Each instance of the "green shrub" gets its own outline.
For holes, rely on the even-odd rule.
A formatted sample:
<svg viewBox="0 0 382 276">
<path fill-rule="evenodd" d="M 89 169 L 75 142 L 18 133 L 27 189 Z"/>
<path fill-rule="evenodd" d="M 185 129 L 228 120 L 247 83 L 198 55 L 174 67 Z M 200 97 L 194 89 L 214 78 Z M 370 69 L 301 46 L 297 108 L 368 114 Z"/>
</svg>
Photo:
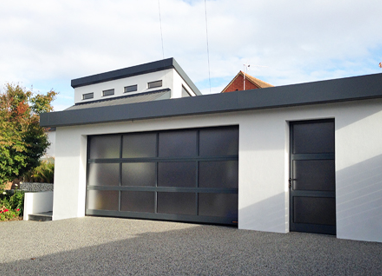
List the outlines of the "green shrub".
<svg viewBox="0 0 382 276">
<path fill-rule="evenodd" d="M 41 161 L 39 166 L 30 171 L 25 174 L 24 173 L 23 180 L 25 182 L 32 182 L 49 183 L 53 183 L 54 179 L 54 162 L 42 161 Z"/>
<path fill-rule="evenodd" d="M 8 220 L 17 219 L 18 217 L 23 215 L 24 199 L 24 192 L 19 190 L 17 190 L 12 194 L 11 192 L 1 191 L 0 192 L 0 221 L 4 221 Z"/>
</svg>

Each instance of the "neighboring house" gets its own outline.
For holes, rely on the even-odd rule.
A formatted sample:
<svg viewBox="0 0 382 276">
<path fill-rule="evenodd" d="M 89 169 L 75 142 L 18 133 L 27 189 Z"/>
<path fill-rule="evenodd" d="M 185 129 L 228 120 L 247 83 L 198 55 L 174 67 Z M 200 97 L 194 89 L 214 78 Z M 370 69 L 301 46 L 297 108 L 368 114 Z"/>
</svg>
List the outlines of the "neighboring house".
<svg viewBox="0 0 382 276">
<path fill-rule="evenodd" d="M 261 80 L 251 76 L 241 71 L 231 80 L 231 81 L 222 91 L 221 93 L 231 92 L 235 91 L 250 90 L 262 88 L 272 87 L 274 86 Z"/>
<path fill-rule="evenodd" d="M 236 225 L 241 229 L 285 233 L 292 231 L 335 234 L 338 238 L 382 242 L 382 74 L 371 75 L 267 88 L 267 93 L 255 93 L 251 90 L 194 97 L 86 108 L 41 114 L 41 126 L 56 127 L 55 179 L 53 220 L 81 217 L 87 215 L 165 220 Z"/>
</svg>

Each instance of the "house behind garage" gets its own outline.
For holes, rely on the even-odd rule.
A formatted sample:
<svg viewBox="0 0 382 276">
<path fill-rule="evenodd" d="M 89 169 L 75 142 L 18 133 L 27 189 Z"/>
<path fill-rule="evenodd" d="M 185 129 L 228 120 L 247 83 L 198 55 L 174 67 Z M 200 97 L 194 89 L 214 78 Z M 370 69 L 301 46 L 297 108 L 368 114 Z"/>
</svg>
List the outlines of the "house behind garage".
<svg viewBox="0 0 382 276">
<path fill-rule="evenodd" d="M 264 88 L 273 87 L 273 85 L 272 85 L 241 71 L 239 71 L 239 72 L 229 83 L 222 91 L 221 93 L 225 93 L 234 91 L 251 90 Z"/>
<path fill-rule="evenodd" d="M 235 225 L 240 229 L 285 233 L 293 231 L 334 234 L 339 238 L 382 242 L 382 74 L 371 75 L 203 96 L 173 58 L 73 80 L 72 85 L 75 89 L 75 105 L 64 111 L 41 114 L 41 126 L 56 127 L 55 180 L 53 220 L 80 217 L 89 215 L 153 219 Z M 150 81 L 156 84 L 163 86 L 150 87 Z"/>
</svg>

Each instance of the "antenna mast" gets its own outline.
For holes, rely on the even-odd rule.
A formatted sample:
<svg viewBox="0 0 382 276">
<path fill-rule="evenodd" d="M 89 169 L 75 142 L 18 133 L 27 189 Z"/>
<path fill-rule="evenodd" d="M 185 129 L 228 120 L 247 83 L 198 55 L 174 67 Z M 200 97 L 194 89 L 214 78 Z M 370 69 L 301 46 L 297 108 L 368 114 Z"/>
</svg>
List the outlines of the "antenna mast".
<svg viewBox="0 0 382 276">
<path fill-rule="evenodd" d="M 160 4 L 160 0 L 158 0 L 158 8 L 159 18 L 160 28 L 161 38 L 162 50 L 162 54 L 164 60 L 164 52 L 163 39 L 162 28 L 161 15 Z"/>
<path fill-rule="evenodd" d="M 211 89 L 211 81 L 210 64 L 209 50 L 208 35 L 208 30 L 207 13 L 207 5 L 206 0 L 204 1 L 205 7 L 205 17 L 206 33 L 207 50 L 208 65 L 209 79 L 210 93 L 212 92 Z"/>
<path fill-rule="evenodd" d="M 248 68 L 251 66 L 248 64 L 249 65 L 243 64 L 244 68 L 244 72 L 243 76 L 244 74 L 243 83 L 243 90 L 245 90 L 245 77 L 247 72 L 247 68 Z"/>
</svg>

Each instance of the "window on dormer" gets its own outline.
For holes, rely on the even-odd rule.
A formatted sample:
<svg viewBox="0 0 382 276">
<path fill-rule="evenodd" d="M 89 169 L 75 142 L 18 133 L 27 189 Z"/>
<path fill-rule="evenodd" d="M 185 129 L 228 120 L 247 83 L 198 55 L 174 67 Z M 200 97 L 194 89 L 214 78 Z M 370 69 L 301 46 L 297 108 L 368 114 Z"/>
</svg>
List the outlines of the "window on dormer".
<svg viewBox="0 0 382 276">
<path fill-rule="evenodd" d="M 103 96 L 110 96 L 114 95 L 114 89 L 110 89 L 106 90 L 103 90 Z"/>
<path fill-rule="evenodd" d="M 137 87 L 138 89 L 137 85 L 132 85 L 124 87 L 124 93 L 133 92 L 138 90 Z"/>
<path fill-rule="evenodd" d="M 148 89 L 160 87 L 162 87 L 162 80 L 157 80 L 159 81 L 148 82 Z"/>
<path fill-rule="evenodd" d="M 87 93 L 82 95 L 82 99 L 85 100 L 94 98 L 94 93 L 93 92 L 91 93 Z"/>
<path fill-rule="evenodd" d="M 182 85 L 182 97 L 190 97 L 191 95 L 186 88 Z"/>
</svg>

